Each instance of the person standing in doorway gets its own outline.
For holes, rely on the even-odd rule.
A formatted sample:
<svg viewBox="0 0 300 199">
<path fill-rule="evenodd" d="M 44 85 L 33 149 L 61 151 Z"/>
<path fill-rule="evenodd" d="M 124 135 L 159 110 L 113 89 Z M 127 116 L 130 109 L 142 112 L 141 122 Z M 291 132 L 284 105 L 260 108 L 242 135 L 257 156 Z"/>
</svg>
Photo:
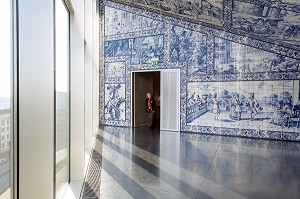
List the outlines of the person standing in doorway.
<svg viewBox="0 0 300 199">
<path fill-rule="evenodd" d="M 156 110 L 156 102 L 154 98 L 152 97 L 150 93 L 147 93 L 146 98 L 145 105 L 146 111 L 148 115 L 149 120 L 148 127 L 151 128 L 153 127 L 153 117 Z"/>
</svg>

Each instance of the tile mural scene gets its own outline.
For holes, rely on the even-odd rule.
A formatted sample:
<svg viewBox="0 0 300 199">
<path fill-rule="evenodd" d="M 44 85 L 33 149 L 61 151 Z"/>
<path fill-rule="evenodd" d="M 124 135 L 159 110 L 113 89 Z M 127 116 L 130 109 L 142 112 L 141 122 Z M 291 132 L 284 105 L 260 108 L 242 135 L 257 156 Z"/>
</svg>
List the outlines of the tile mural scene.
<svg viewBox="0 0 300 199">
<path fill-rule="evenodd" d="M 251 3 L 251 1 L 247 1 L 233 0 L 232 21 L 232 27 L 245 33 L 249 33 L 253 35 L 258 37 L 269 38 L 282 42 L 293 45 L 297 45 L 299 50 L 300 44 L 300 8 L 299 1 L 295 0 L 275 1 L 258 1 L 258 3 Z"/>
<path fill-rule="evenodd" d="M 155 36 L 141 37 L 133 40 L 133 47 L 131 53 L 131 64 L 138 64 L 142 63 L 143 64 L 147 63 L 149 64 L 153 58 L 158 58 L 159 60 L 163 60 L 164 56 L 163 45 L 163 35 L 157 35 Z"/>
<path fill-rule="evenodd" d="M 100 107 L 100 124 L 130 127 L 131 113 L 131 71 L 163 70 L 169 68 L 180 68 L 181 79 L 180 94 L 180 131 L 222 134 L 300 141 L 300 98 L 299 94 L 300 62 L 300 52 L 298 47 L 300 38 L 299 20 L 300 4 L 294 0 L 287 0 L 276 3 L 270 0 L 260 1 L 244 0 L 184 1 L 124 0 L 138 6 L 129 6 L 109 1 L 104 1 L 104 14 L 102 19 L 104 30 L 104 71 L 101 75 Z M 150 5 L 164 11 L 164 15 L 151 12 L 143 6 Z M 230 29 L 226 28 L 229 32 L 219 29 L 224 24 L 229 25 Z M 155 66 L 150 65 L 152 60 L 159 60 L 159 64 Z M 198 18 L 200 24 L 189 18 Z M 180 19 L 175 15 L 186 16 Z M 167 13 L 174 13 L 173 17 Z M 231 4 L 230 10 L 226 9 Z"/>
<path fill-rule="evenodd" d="M 198 22 L 204 25 L 218 29 L 225 29 L 233 33 L 237 33 L 251 38 L 270 42 L 275 44 L 279 43 L 284 46 L 300 50 L 300 5 L 298 0 L 179 0 L 165 0 L 161 1 L 155 0 L 113 0 L 116 2 L 122 3 L 140 8 L 144 10 L 160 13 L 164 13 L 165 15 L 188 21 Z"/>
<path fill-rule="evenodd" d="M 106 41 L 105 44 L 105 49 L 104 54 L 106 57 L 110 57 L 127 56 L 131 56 L 131 50 L 129 46 L 129 39 L 123 39 L 125 40 L 120 40 Z"/>
<path fill-rule="evenodd" d="M 151 30 L 160 29 L 164 27 L 164 26 L 163 22 L 155 20 L 150 18 L 142 17 L 141 15 L 130 12 L 119 10 L 117 10 L 111 7 L 106 6 L 105 9 L 105 34 L 106 36 L 110 35 L 123 34 L 140 31 Z"/>
<path fill-rule="evenodd" d="M 207 39 L 205 34 L 204 34 L 187 29 L 182 28 L 177 26 L 173 26 L 171 30 L 172 31 L 171 38 L 170 53 L 170 57 L 171 61 L 176 62 L 176 61 L 183 62 L 188 62 L 189 67 L 187 72 L 190 74 L 206 74 L 206 68 L 207 46 L 206 41 Z"/>
<path fill-rule="evenodd" d="M 123 2 L 127 2 L 133 4 L 145 7 L 150 6 L 153 8 L 160 10 L 173 15 L 177 15 L 181 17 L 185 17 L 191 19 L 195 18 L 208 23 L 213 23 L 218 25 L 222 25 L 223 15 L 223 0 L 188 0 L 190 1 L 184 0 L 167 0 L 163 1 L 153 0 L 123 0 Z M 122 1 L 117 1 L 120 2 Z"/>
<path fill-rule="evenodd" d="M 114 62 L 112 63 L 105 63 L 105 76 L 108 77 L 118 77 L 123 78 L 121 77 L 125 78 L 125 62 Z"/>
<path fill-rule="evenodd" d="M 255 73 L 274 72 L 278 72 L 299 71 L 300 65 L 299 60 L 268 52 L 255 48 L 244 45 L 219 38 L 215 38 L 215 47 L 214 58 L 215 72 L 218 73 L 232 74 L 237 73 Z"/>
<path fill-rule="evenodd" d="M 298 130 L 300 122 L 299 117 L 300 111 L 299 88 L 299 80 L 286 80 L 284 81 L 258 81 L 230 82 L 188 82 L 188 89 L 187 112 L 187 123 L 191 125 L 210 126 L 214 126 L 232 128 L 260 128 L 260 130 L 280 131 L 284 127 L 284 131 L 291 132 Z"/>
</svg>

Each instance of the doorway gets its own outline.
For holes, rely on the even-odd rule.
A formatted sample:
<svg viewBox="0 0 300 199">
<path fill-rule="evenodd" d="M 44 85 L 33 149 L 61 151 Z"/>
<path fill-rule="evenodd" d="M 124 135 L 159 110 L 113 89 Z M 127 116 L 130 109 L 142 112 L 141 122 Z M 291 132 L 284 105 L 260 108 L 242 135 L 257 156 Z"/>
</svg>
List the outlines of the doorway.
<svg viewBox="0 0 300 199">
<path fill-rule="evenodd" d="M 159 100 L 160 94 L 160 78 L 161 80 L 160 74 L 161 76 L 160 71 L 153 71 L 149 72 L 133 72 L 132 77 L 132 83 L 133 81 L 132 88 L 132 127 L 138 127 L 147 126 L 148 124 L 148 119 L 147 115 L 145 111 L 145 104 L 146 94 L 149 93 L 153 96 L 155 100 L 157 105 L 153 120 L 154 121 L 153 126 L 156 129 L 160 129 L 160 98 Z"/>
<path fill-rule="evenodd" d="M 148 122 L 148 118 L 145 109 L 145 103 L 146 95 L 149 91 L 156 100 L 157 106 L 157 111 L 154 117 L 154 127 L 162 130 L 175 131 L 179 131 L 180 127 L 180 69 L 163 69 L 156 71 L 140 71 L 136 72 L 132 71 L 131 75 L 132 79 L 132 101 L 132 110 L 131 119 L 132 123 L 131 126 L 136 127 L 147 126 Z"/>
</svg>

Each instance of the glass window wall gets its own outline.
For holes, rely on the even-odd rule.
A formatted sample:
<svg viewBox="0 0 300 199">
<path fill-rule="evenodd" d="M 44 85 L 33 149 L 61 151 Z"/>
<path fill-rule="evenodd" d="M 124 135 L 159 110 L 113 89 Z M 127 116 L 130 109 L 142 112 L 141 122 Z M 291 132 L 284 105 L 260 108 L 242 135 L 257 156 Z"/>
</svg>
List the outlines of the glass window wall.
<svg viewBox="0 0 300 199">
<path fill-rule="evenodd" d="M 56 70 L 55 75 L 56 99 L 55 101 L 56 105 L 56 193 L 57 199 L 61 195 L 63 191 L 65 186 L 69 181 L 69 149 L 70 115 L 69 107 L 70 107 L 69 79 L 69 13 L 64 4 L 63 0 L 55 0 L 55 66 Z"/>
<path fill-rule="evenodd" d="M 13 87 L 12 81 L 13 81 L 12 46 L 12 17 L 11 0 L 0 0 L 0 29 L 1 27 L 0 36 L 0 99 L 0 117 L 1 123 L 0 148 L 0 198 L 7 199 L 11 198 L 12 176 L 12 167 L 13 163 L 12 154 L 12 149 L 10 144 L 12 136 L 13 128 L 9 125 L 13 124 L 13 105 L 12 103 L 13 99 L 13 95 L 12 91 Z"/>
</svg>

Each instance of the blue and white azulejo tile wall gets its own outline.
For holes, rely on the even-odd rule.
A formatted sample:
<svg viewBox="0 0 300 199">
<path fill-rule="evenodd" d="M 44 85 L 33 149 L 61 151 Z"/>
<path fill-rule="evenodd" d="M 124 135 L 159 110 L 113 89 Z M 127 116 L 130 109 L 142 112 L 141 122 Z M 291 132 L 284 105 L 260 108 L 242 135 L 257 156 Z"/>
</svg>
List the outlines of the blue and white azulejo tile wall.
<svg viewBox="0 0 300 199">
<path fill-rule="evenodd" d="M 203 10 L 189 9 L 183 6 L 180 11 L 175 1 L 169 0 L 162 4 L 152 4 L 158 8 L 175 15 L 163 15 L 152 12 L 147 9 L 138 8 L 109 1 L 104 1 L 102 18 L 104 33 L 103 39 L 104 59 L 104 71 L 101 75 L 100 116 L 100 123 L 105 125 L 130 126 L 131 122 L 131 71 L 173 68 L 179 68 L 181 77 L 180 100 L 180 126 L 182 131 L 277 139 L 300 141 L 300 81 L 300 4 L 295 0 L 289 0 L 279 1 L 279 6 L 272 1 L 266 1 L 240 0 L 216 0 L 210 1 L 210 11 L 206 4 L 202 5 Z M 195 8 L 201 6 L 193 1 L 179 1 Z M 151 65 L 152 59 L 159 59 L 159 65 Z M 194 23 L 202 11 L 201 23 Z M 139 1 L 145 4 L 152 1 Z"/>
</svg>

